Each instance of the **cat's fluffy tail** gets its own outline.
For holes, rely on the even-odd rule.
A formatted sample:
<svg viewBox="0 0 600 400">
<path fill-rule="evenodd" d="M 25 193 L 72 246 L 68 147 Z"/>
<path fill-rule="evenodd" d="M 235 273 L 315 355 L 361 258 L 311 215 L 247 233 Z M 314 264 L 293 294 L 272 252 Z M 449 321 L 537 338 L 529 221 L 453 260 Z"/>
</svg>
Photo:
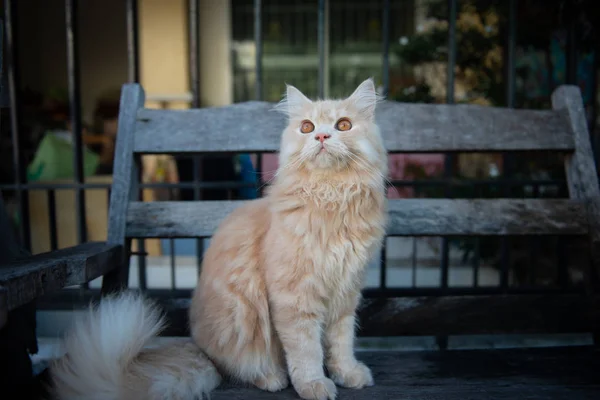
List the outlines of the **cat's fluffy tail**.
<svg viewBox="0 0 600 400">
<path fill-rule="evenodd" d="M 221 378 L 214 366 L 195 344 L 190 341 L 183 344 L 180 342 L 148 348 L 152 339 L 156 338 L 164 326 L 164 317 L 156 305 L 136 292 L 124 292 L 102 299 L 99 305 L 92 306 L 85 316 L 77 321 L 64 340 L 65 355 L 50 366 L 53 396 L 61 400 L 87 399 L 91 400 L 184 399 L 201 398 L 220 384 Z"/>
</svg>

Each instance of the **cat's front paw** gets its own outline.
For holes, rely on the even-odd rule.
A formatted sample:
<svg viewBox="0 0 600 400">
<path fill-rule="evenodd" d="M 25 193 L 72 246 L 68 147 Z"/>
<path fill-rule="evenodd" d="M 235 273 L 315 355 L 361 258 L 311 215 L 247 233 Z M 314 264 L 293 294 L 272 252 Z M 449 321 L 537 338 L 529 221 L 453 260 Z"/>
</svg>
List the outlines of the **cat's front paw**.
<svg viewBox="0 0 600 400">
<path fill-rule="evenodd" d="M 299 383 L 294 385 L 297 393 L 302 399 L 311 400 L 335 400 L 337 393 L 337 389 L 333 381 L 325 377 L 304 383 Z"/>
<path fill-rule="evenodd" d="M 357 389 L 367 386 L 374 386 L 374 381 L 370 369 L 363 363 L 358 361 L 347 367 L 336 368 L 332 371 L 330 371 L 331 377 L 335 383 L 343 387 Z"/>
<path fill-rule="evenodd" d="M 280 370 L 275 373 L 271 373 L 257 379 L 253 383 L 254 385 L 263 390 L 272 392 L 276 392 L 281 390 L 287 387 L 289 383 L 286 371 Z"/>
</svg>

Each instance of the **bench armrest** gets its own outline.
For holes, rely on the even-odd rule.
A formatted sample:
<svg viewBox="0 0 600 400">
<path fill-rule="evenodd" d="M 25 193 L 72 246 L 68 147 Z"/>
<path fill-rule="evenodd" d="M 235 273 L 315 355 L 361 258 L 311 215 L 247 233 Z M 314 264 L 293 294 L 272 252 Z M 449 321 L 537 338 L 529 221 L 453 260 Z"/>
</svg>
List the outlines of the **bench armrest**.
<svg viewBox="0 0 600 400">
<path fill-rule="evenodd" d="M 119 245 L 111 245 L 104 242 L 89 242 L 80 245 L 18 259 L 6 264 L 0 264 L 0 324 L 2 320 L 2 314 L 28 303 L 45 294 L 69 286 L 88 282 L 106 273 L 120 265 L 122 260 L 123 248 Z"/>
</svg>

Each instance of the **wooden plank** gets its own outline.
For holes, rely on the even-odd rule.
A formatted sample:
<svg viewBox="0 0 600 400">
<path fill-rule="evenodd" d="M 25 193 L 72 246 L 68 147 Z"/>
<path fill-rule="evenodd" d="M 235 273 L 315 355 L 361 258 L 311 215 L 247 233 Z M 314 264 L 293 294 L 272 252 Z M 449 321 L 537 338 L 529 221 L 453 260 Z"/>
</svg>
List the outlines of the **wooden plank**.
<svg viewBox="0 0 600 400">
<path fill-rule="evenodd" d="M 548 294 L 498 295 L 487 295 L 427 297 L 374 299 L 365 299 L 359 310 L 361 331 L 360 336 L 454 335 L 463 334 L 560 333 L 592 332 L 595 326 L 600 320 L 600 296 L 587 296 L 579 294 Z"/>
<path fill-rule="evenodd" d="M 359 335 L 365 337 L 440 335 L 538 333 L 546 334 L 559 333 L 589 333 L 600 320 L 600 295 L 589 295 L 577 293 L 513 294 L 492 294 L 428 296 L 397 296 L 386 298 L 372 297 L 370 292 L 365 290 L 365 296 L 359 309 L 360 324 Z M 189 336 L 188 312 L 191 300 L 189 290 L 170 291 L 160 290 L 149 290 L 148 295 L 157 300 L 166 311 L 168 323 L 164 336 Z M 71 309 L 73 302 L 80 301 L 84 304 L 100 299 L 92 295 L 81 295 L 74 291 L 64 291 L 51 295 L 52 306 L 41 304 L 44 309 Z"/>
<path fill-rule="evenodd" d="M 600 384 L 597 373 L 600 367 L 600 350 L 589 347 L 574 348 L 512 349 L 478 350 L 461 350 L 445 352 L 419 351 L 357 351 L 357 358 L 370 366 L 376 385 L 358 390 L 338 388 L 338 400 L 473 400 L 477 399 L 494 400 L 513 400 L 517 399 L 540 400 L 588 400 L 600 398 Z M 291 386 L 279 392 L 266 394 L 260 390 L 235 383 L 225 382 L 210 394 L 212 400 L 299 400 L 298 396 Z"/>
<path fill-rule="evenodd" d="M 109 244 L 102 242 L 88 242 L 81 245 L 19 259 L 0 266 L 0 283 L 7 291 L 7 307 L 9 311 L 29 302 L 44 294 L 69 286 L 88 282 L 102 275 L 115 268 L 122 256 L 122 246 Z"/>
<path fill-rule="evenodd" d="M 0 286 L 0 329 L 6 324 L 8 316 L 8 300 L 7 289 L 4 287 Z"/>
<path fill-rule="evenodd" d="M 109 208 L 108 243 L 129 247 L 125 240 L 126 220 L 126 214 L 129 202 L 137 197 L 136 183 L 138 179 L 133 150 L 136 125 L 136 116 L 139 109 L 143 107 L 145 99 L 144 91 L 139 84 L 125 84 L 122 89 L 118 125 L 118 130 L 115 151 L 112 188 Z M 127 284 L 129 272 L 129 260 L 125 257 L 118 263 L 118 267 L 103 278 L 103 291 L 107 292 L 118 290 Z"/>
<path fill-rule="evenodd" d="M 591 333 L 600 319 L 600 295 L 589 296 L 581 294 L 514 294 L 506 295 L 493 294 L 484 295 L 365 298 L 358 310 L 359 324 L 358 335 L 362 337 L 390 337 L 399 336 L 493 334 L 516 334 Z M 189 336 L 188 313 L 190 298 L 176 298 L 168 296 L 158 300 L 167 313 L 168 327 L 163 334 L 167 336 Z"/>
<path fill-rule="evenodd" d="M 596 279 L 600 278 L 600 187 L 598 181 L 598 177 L 587 124 L 585 111 L 579 87 L 565 85 L 557 88 L 552 95 L 552 105 L 554 109 L 565 112 L 568 117 L 572 131 L 574 135 L 575 152 L 568 156 L 565 161 L 566 174 L 570 197 L 585 202 L 587 210 L 587 218 L 589 222 L 591 258 Z M 586 279 L 590 284 L 593 279 Z M 600 325 L 598 331 L 600 335 Z"/>
<path fill-rule="evenodd" d="M 437 351 L 394 351 L 360 350 L 356 352 L 356 357 L 370 368 L 376 385 L 358 390 L 338 387 L 338 400 L 480 400 L 519 400 L 590 400 L 600 398 L 600 384 L 597 373 L 600 369 L 600 349 L 588 346 L 565 347 L 469 350 Z M 212 400 L 299 400 L 298 396 L 291 385 L 279 392 L 267 393 L 256 388 L 226 380 L 209 395 Z M 48 373 L 43 373 L 41 377 L 47 388 L 51 384 Z M 182 343 L 188 339 L 181 338 Z"/>
<path fill-rule="evenodd" d="M 131 174 L 134 168 L 133 149 L 134 132 L 136 128 L 136 112 L 144 105 L 144 92 L 139 84 L 124 84 L 122 90 L 118 126 L 118 132 L 115 150 L 113 180 L 110 199 L 108 243 L 123 245 L 125 240 L 126 210 L 131 196 L 133 179 L 138 179 Z"/>
<path fill-rule="evenodd" d="M 384 101 L 377 108 L 377 118 L 387 149 L 392 152 L 450 152 L 544 150 L 571 151 L 574 146 L 573 137 L 565 114 L 549 110 L 520 110 L 472 105 L 415 104 Z M 272 111 L 273 103 L 250 101 L 226 106 L 191 110 L 164 110 L 142 109 L 138 112 L 135 140 L 135 151 L 143 153 L 237 152 L 278 151 L 281 133 L 286 123 L 284 116 L 277 112 Z"/>
<path fill-rule="evenodd" d="M 568 235 L 585 234 L 587 230 L 586 215 L 582 205 L 573 201 L 562 199 L 413 199 L 395 199 L 389 201 L 389 209 L 388 235 L 407 236 L 474 235 L 522 235 L 561 234 Z M 245 201 L 223 201 L 175 202 L 132 202 L 127 213 L 127 237 L 207 237 L 212 235 L 220 222 Z"/>
</svg>

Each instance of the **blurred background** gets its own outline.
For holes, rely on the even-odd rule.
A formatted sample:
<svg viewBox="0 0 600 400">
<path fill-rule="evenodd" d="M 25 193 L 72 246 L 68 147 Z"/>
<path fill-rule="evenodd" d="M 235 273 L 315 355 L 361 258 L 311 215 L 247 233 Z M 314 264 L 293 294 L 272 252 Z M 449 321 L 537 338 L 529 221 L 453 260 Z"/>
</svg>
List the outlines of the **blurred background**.
<svg viewBox="0 0 600 400">
<path fill-rule="evenodd" d="M 598 155 L 598 9 L 591 0 L 88 0 L 1 0 L 4 26 L 1 123 L 0 130 L 0 189 L 24 245 L 34 254 L 106 237 L 108 205 L 121 84 L 128 82 L 141 82 L 147 94 L 146 107 L 178 109 L 219 106 L 251 100 L 278 102 L 288 82 L 312 97 L 340 97 L 349 95 L 360 82 L 372 75 L 382 95 L 393 101 L 429 103 L 466 103 L 487 106 L 545 109 L 550 107 L 550 95 L 557 85 L 568 83 L 581 87 L 594 149 Z M 589 263 L 575 244 L 555 237 L 526 240 L 490 238 L 390 238 L 368 270 L 367 288 L 403 295 L 468 292 L 473 288 L 489 288 L 490 293 L 537 288 L 565 289 L 580 286 Z M 499 154 L 391 154 L 389 197 L 567 197 L 563 161 L 559 155 Z M 194 157 L 143 156 L 143 201 L 256 198 L 277 167 L 277 155 L 242 154 L 233 156 Z M 209 239 L 190 240 L 156 239 L 133 242 L 129 285 L 158 295 L 186 297 L 195 284 L 202 253 Z M 70 288 L 40 303 L 40 334 L 52 337 L 62 331 L 57 312 L 79 307 L 98 292 L 101 278 L 85 287 Z"/>
</svg>

